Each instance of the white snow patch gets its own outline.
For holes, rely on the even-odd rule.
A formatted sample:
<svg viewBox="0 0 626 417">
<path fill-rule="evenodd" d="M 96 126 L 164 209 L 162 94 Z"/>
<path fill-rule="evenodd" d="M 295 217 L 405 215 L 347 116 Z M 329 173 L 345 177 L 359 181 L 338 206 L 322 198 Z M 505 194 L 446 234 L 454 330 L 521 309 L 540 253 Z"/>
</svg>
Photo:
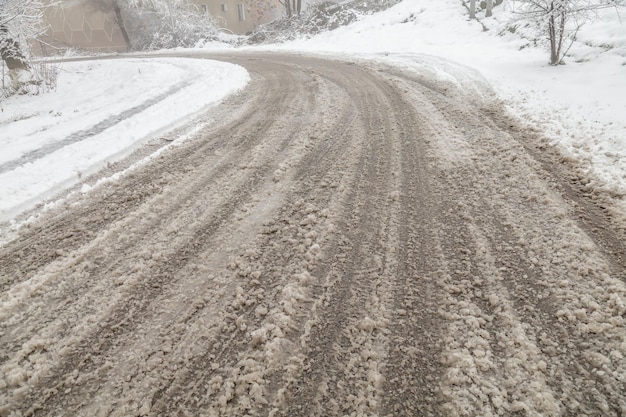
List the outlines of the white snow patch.
<svg viewBox="0 0 626 417">
<path fill-rule="evenodd" d="M 207 106 L 216 104 L 226 96 L 244 87 L 249 80 L 249 76 L 243 68 L 227 63 L 198 59 L 153 58 L 155 59 L 130 59 L 63 63 L 57 91 L 39 96 L 26 96 L 12 97 L 1 103 L 0 122 L 0 148 L 0 221 L 7 221 L 61 190 L 70 186 L 109 163 L 126 156 L 143 143 L 166 133 L 181 125 Z M 80 191 L 87 192 L 90 186 L 84 185 Z"/>
</svg>

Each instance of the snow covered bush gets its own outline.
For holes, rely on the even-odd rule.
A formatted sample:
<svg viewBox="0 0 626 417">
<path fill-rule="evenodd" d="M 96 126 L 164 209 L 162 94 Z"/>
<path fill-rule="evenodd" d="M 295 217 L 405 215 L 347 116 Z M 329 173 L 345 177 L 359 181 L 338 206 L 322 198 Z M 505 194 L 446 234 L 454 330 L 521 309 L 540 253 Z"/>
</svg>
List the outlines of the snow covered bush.
<svg viewBox="0 0 626 417">
<path fill-rule="evenodd" d="M 340 26 L 348 24 L 357 19 L 358 13 L 349 8 L 343 9 L 330 13 L 326 10 L 324 5 L 320 5 L 315 7 L 304 13 L 290 18 L 282 18 L 268 24 L 260 26 L 249 38 L 250 43 L 279 43 L 294 39 L 303 36 L 312 35 L 327 30 L 332 30 Z"/>
<path fill-rule="evenodd" d="M 299 15 L 286 16 L 268 24 L 260 26 L 249 38 L 249 43 L 279 43 L 305 36 L 310 36 L 325 31 L 332 30 L 347 25 L 362 16 L 380 11 L 400 2 L 400 0 L 363 0 L 359 1 L 345 1 L 340 4 L 329 2 L 324 2 L 313 5 Z"/>
</svg>

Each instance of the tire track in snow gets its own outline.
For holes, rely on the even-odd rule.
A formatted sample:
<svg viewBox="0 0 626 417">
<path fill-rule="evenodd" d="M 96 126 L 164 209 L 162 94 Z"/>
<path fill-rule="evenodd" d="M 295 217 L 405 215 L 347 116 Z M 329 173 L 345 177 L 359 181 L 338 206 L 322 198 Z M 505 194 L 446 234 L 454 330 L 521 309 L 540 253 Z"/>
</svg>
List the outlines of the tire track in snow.
<svg viewBox="0 0 626 417">
<path fill-rule="evenodd" d="M 214 227 L 210 227 L 206 224 L 212 222 L 217 213 L 219 214 L 222 209 L 218 206 L 211 208 L 212 204 L 201 203 L 203 201 L 194 201 L 193 197 L 198 195 L 202 188 L 206 188 L 213 180 L 207 184 L 208 179 L 224 177 L 223 179 L 215 185 L 220 191 L 223 199 L 232 195 L 236 200 L 224 203 L 225 214 L 219 216 L 215 225 L 219 227 L 220 217 L 224 219 L 229 217 L 242 203 L 240 198 L 249 194 L 245 189 L 252 190 L 261 178 L 268 176 L 274 169 L 270 166 L 265 167 L 256 160 L 260 159 L 260 155 L 268 155 L 275 156 L 276 152 L 280 153 L 281 148 L 291 141 L 291 134 L 282 137 L 283 143 L 280 147 L 272 149 L 264 143 L 262 148 L 267 148 L 263 154 L 257 148 L 256 152 L 250 152 L 249 158 L 244 158 L 242 154 L 238 154 L 232 152 L 237 170 L 251 175 L 247 178 L 241 177 L 245 181 L 240 183 L 238 190 L 228 190 L 234 188 L 227 182 L 233 174 L 220 175 L 219 170 L 216 174 L 211 171 L 197 175 L 192 175 L 191 186 L 185 186 L 182 195 L 178 193 L 176 189 L 172 190 L 175 194 L 173 200 L 175 204 L 169 207 L 161 202 L 160 206 L 168 207 L 172 210 L 162 213 L 158 213 L 158 216 L 149 216 L 150 212 L 146 217 L 141 213 L 135 217 L 139 219 L 146 218 L 151 219 L 147 226 L 153 228 L 158 231 L 162 230 L 165 236 L 155 237 L 157 248 L 150 250 L 144 237 L 143 243 L 138 239 L 132 242 L 131 246 L 123 246 L 115 245 L 117 250 L 125 254 L 124 258 L 127 262 L 119 266 L 114 264 L 120 263 L 116 260 L 112 260 L 114 266 L 106 267 L 103 272 L 104 276 L 96 276 L 93 281 L 98 282 L 106 278 L 107 275 L 113 273 L 117 275 L 123 276 L 130 273 L 130 276 L 124 277 L 125 284 L 130 285 L 131 281 L 140 282 L 140 285 L 133 291 L 140 296 L 133 296 L 132 291 L 129 297 L 122 297 L 115 309 L 107 313 L 111 317 L 107 320 L 114 322 L 116 326 L 108 326 L 107 321 L 102 322 L 102 319 L 95 320 L 98 324 L 99 328 L 112 328 L 117 330 L 111 334 L 106 332 L 101 333 L 95 329 L 89 330 L 96 335 L 95 340 L 87 344 L 96 344 L 95 352 L 107 350 L 110 346 L 119 336 L 120 330 L 125 329 L 120 324 L 127 323 L 139 323 L 137 318 L 145 319 L 141 314 L 141 309 L 140 305 L 147 307 L 147 302 L 150 302 L 150 298 L 146 297 L 146 293 L 160 291 L 163 284 L 163 280 L 167 279 L 176 269 L 188 262 L 187 260 L 193 258 L 193 253 L 202 247 L 196 244 L 210 234 Z M 190 214 L 184 212 L 197 210 L 192 207 L 199 204 L 202 206 L 205 211 L 208 207 L 210 210 L 206 212 L 208 216 L 203 214 L 207 221 L 204 222 L 203 230 L 199 230 L 195 232 L 188 233 L 189 237 L 184 234 L 178 238 L 180 244 L 172 244 L 175 242 L 170 242 L 170 248 L 166 249 L 162 248 L 162 242 L 166 241 L 170 235 L 181 227 L 192 228 L 194 223 L 183 224 L 190 219 Z M 133 245 L 140 243 L 144 246 L 134 249 L 141 259 L 144 253 L 149 253 L 147 261 L 158 264 L 160 262 L 154 262 L 154 255 L 156 254 L 164 260 L 173 259 L 182 259 L 183 263 L 179 265 L 170 262 L 165 268 L 162 266 L 155 271 L 146 271 L 138 270 L 132 265 L 137 261 L 127 255 L 133 250 Z M 243 144 L 255 150 L 256 148 L 250 145 L 258 145 L 258 140 L 251 140 L 247 134 L 242 137 Z M 135 227 L 135 232 L 133 236 L 139 238 L 144 235 L 144 229 L 141 229 L 143 225 L 140 220 Z M 86 352 L 80 351 L 73 356 L 78 360 L 86 355 Z M 266 175 L 256 175 L 255 171 L 260 168 L 266 170 Z M 160 225 L 161 216 L 167 220 L 171 224 Z M 138 317 L 134 318 L 128 314 L 129 309 L 134 310 L 134 314 Z M 230 140 L 236 140 L 236 135 L 233 139 L 232 131 L 227 133 Z M 87 299 L 84 304 L 96 302 L 98 300 Z M 182 224 L 176 225 L 176 217 L 181 218 Z M 123 235 L 123 232 L 112 233 L 113 239 L 119 234 Z M 165 198 L 158 197 L 162 200 L 173 197 L 166 194 Z M 181 208 L 180 202 L 182 203 L 183 213 L 177 213 Z M 191 208 L 184 208 L 189 203 L 193 204 Z M 97 293 L 98 296 L 106 298 L 105 294 Z M 293 125 L 290 129 L 296 130 L 298 125 Z M 126 227 L 130 226 L 129 229 L 133 229 L 132 225 L 127 224 Z M 285 83 L 285 78 L 282 78 L 281 82 Z M 65 367 L 73 368 L 73 366 L 66 365 Z M 189 171 L 189 168 L 183 168 L 183 170 Z M 232 166 L 232 156 L 231 161 L 228 165 Z M 246 159 L 250 159 L 246 166 Z M 145 278 L 150 278 L 146 283 Z M 163 252 L 158 254 L 157 250 Z M 276 74 L 277 77 L 283 74 Z M 74 261 L 70 259 L 70 264 Z M 70 313 L 68 317 L 73 317 Z M 115 314 L 116 309 L 119 313 Z M 18 347 L 21 343 L 22 342 L 18 342 Z M 254 124 L 252 128 L 257 127 Z M 76 327 L 81 328 L 78 324 Z M 183 180 L 183 183 L 188 182 Z"/>
<path fill-rule="evenodd" d="M 212 168 L 199 174 L 189 170 L 188 165 L 181 164 L 177 172 L 168 172 L 169 178 L 176 177 L 185 185 L 179 189 L 164 190 L 160 186 L 159 193 L 139 210 L 130 215 L 126 213 L 126 219 L 108 227 L 106 239 L 112 240 L 116 250 L 126 255 L 104 270 L 104 274 L 123 274 L 123 269 L 129 267 L 123 263 L 134 262 L 128 255 L 136 250 L 142 252 L 136 246 L 146 244 L 144 236 L 151 229 L 165 230 L 164 235 L 155 239 L 159 242 L 169 240 L 173 230 L 181 225 L 166 225 L 165 221 L 172 221 L 171 217 L 175 215 L 184 218 L 186 212 L 194 211 L 198 212 L 198 202 L 194 202 L 193 197 L 198 195 L 205 187 L 219 187 L 224 190 L 231 174 L 225 171 L 235 158 L 240 163 L 247 159 L 235 149 L 225 156 L 218 159 L 210 152 L 200 154 L 196 152 L 197 161 L 203 160 L 213 162 Z M 55 263 L 51 271 L 47 270 L 40 277 L 50 286 L 64 275 L 63 271 L 72 265 L 78 264 L 86 258 L 97 258 L 98 248 L 90 249 L 82 248 L 81 252 L 62 255 L 61 264 Z M 90 285 L 103 279 L 101 275 L 92 276 L 96 272 L 94 267 L 86 265 L 91 279 L 78 282 L 79 287 L 60 288 L 65 292 L 71 291 L 75 298 L 88 291 L 93 291 Z M 32 281 L 36 281 L 39 277 L 33 277 L 24 286 L 14 286 L 9 294 L 12 303 L 19 303 L 28 298 L 33 291 L 37 291 Z M 130 228 L 135 228 L 135 233 L 131 238 L 123 233 Z M 140 185 L 131 178 L 131 186 L 122 188 L 137 189 Z M 27 316 L 19 320 L 25 328 L 29 326 Z M 52 313 L 57 313 L 48 301 L 45 308 Z M 228 139 L 237 138 L 236 130 L 229 132 Z M 260 133 L 270 128 L 271 123 L 266 123 Z M 25 288 L 21 293 L 14 290 L 20 287 Z M 154 211 L 152 206 L 166 208 Z M 10 304 L 4 303 L 3 308 L 11 308 Z M 163 204 L 168 200 L 172 200 L 174 204 Z M 256 162 L 249 162 L 251 166 L 260 165 Z M 86 300 L 87 306 L 95 300 Z M 56 250 L 64 252 L 69 249 L 64 248 Z M 189 155 L 185 152 L 183 158 L 187 159 Z M 61 304 L 59 314 L 65 308 Z M 130 202 L 130 200 L 117 201 L 118 204 L 124 201 Z M 87 210 L 95 210 L 91 205 Z M 190 161 L 193 167 L 196 162 Z M 31 264 L 32 260 L 24 259 Z M 105 199 L 109 200 L 110 194 Z M 10 274 L 4 275 L 9 278 Z M 223 139 L 222 144 L 227 140 Z"/>
<path fill-rule="evenodd" d="M 436 194 L 430 183 L 432 158 L 427 139 L 434 133 L 426 118 L 415 110 L 416 105 L 399 95 L 396 100 L 402 103 L 397 110 L 404 120 L 415 120 L 414 124 L 399 122 L 393 124 L 399 130 L 401 166 L 401 172 L 409 172 L 413 175 L 399 175 L 400 187 L 392 197 L 398 200 L 401 208 L 397 226 L 399 232 L 397 249 L 398 253 L 398 272 L 392 281 L 393 304 L 389 340 L 389 359 L 385 369 L 385 384 L 381 407 L 381 415 L 438 415 L 437 382 L 441 376 L 439 369 L 439 349 L 441 334 L 438 313 L 440 298 L 437 278 L 438 268 L 434 248 L 438 244 L 436 228 L 441 207 Z M 390 95 L 398 93 L 388 87 Z"/>
<path fill-rule="evenodd" d="M 306 341 L 304 369 L 293 388 L 297 395 L 287 396 L 281 415 L 337 415 L 343 413 L 369 414 L 378 408 L 381 379 L 380 361 L 386 356 L 385 317 L 389 283 L 387 277 L 393 273 L 395 260 L 386 253 L 385 247 L 392 225 L 390 220 L 380 222 L 382 216 L 393 216 L 390 206 L 393 184 L 394 157 L 393 148 L 387 146 L 387 136 L 392 130 L 389 122 L 374 110 L 382 96 L 378 84 L 352 85 L 348 79 L 343 84 L 350 86 L 352 97 L 364 96 L 357 103 L 364 102 L 359 110 L 361 128 L 355 130 L 361 143 L 348 145 L 359 153 L 352 157 L 354 166 L 345 165 L 349 173 L 344 200 L 332 211 L 331 218 L 338 228 L 338 246 L 332 252 L 330 263 L 322 266 L 322 278 L 324 289 L 319 295 L 318 308 L 311 319 L 312 329 Z M 304 397 L 312 400 L 303 402 Z"/>
<path fill-rule="evenodd" d="M 484 96 L 476 97 L 466 76 L 457 85 L 379 65 L 277 55 L 246 55 L 226 58 L 247 67 L 254 77 L 248 91 L 208 117 L 224 120 L 191 140 L 59 210 L 46 213 L 16 240 L 0 249 L 1 309 L 4 313 L 0 335 L 0 415 L 186 415 L 513 415 L 624 415 L 625 289 L 616 228 L 607 227 L 613 220 L 585 210 L 585 196 L 563 186 L 569 179 L 550 157 L 536 158 L 534 133 L 513 123 Z"/>
<path fill-rule="evenodd" d="M 136 176 L 131 173 L 126 179 L 126 187 L 116 187 L 99 189 L 100 201 L 94 204 L 81 203 L 74 218 L 69 218 L 62 212 L 56 216 L 51 214 L 47 216 L 45 225 L 40 225 L 36 237 L 25 235 L 12 244 L 20 249 L 16 251 L 27 267 L 20 268 L 0 249 L 0 266 L 3 273 L 0 277 L 0 285 L 11 284 L 27 277 L 43 265 L 57 258 L 63 253 L 69 252 L 93 238 L 92 231 L 102 229 L 124 217 L 131 204 L 136 208 L 145 203 L 148 198 L 161 193 L 164 186 L 176 179 L 185 182 L 181 177 L 190 173 L 190 167 L 197 166 L 208 160 L 224 159 L 226 162 L 219 172 L 226 172 L 233 156 L 238 152 L 245 152 L 249 144 L 258 144 L 274 122 L 271 118 L 262 118 L 254 117 L 257 108 L 273 108 L 280 109 L 288 107 L 286 100 L 293 99 L 289 96 L 275 97 L 274 92 L 283 83 L 282 78 L 286 80 L 290 79 L 288 73 L 280 73 L 281 69 L 276 67 L 277 77 L 268 78 L 266 83 L 260 83 L 253 96 L 241 94 L 230 99 L 226 109 L 216 115 L 210 115 L 224 121 L 224 125 L 217 129 L 209 128 L 203 133 L 208 139 L 193 147 L 182 146 L 175 149 L 176 157 L 185 163 L 169 166 L 166 171 L 158 163 L 144 167 L 145 175 Z M 121 165 L 120 169 L 125 167 L 121 161 L 109 169 L 114 169 Z M 101 216 L 96 217 L 89 215 L 97 209 Z M 236 142 L 232 140 L 237 131 L 241 133 Z M 117 171 L 109 171 L 108 175 L 113 175 Z M 230 158 L 217 158 L 225 155 Z M 209 169 L 216 170 L 212 165 Z M 100 178 L 96 176 L 93 182 Z"/>
</svg>

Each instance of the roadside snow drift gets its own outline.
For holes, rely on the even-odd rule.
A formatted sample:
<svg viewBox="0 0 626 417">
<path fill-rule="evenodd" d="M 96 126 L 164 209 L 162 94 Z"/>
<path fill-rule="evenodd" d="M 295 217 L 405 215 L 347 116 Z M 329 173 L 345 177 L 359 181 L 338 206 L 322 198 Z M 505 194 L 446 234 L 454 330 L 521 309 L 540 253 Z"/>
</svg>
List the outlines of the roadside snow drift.
<svg viewBox="0 0 626 417">
<path fill-rule="evenodd" d="M 230 64 L 210 60 L 157 58 L 153 59 L 125 59 L 62 63 L 57 90 L 40 96 L 13 97 L 0 104 L 0 198 L 0 221 L 6 221 L 56 193 L 61 189 L 75 184 L 83 177 L 128 154 L 145 142 L 179 126 L 208 105 L 213 105 L 228 95 L 244 87 L 250 78 L 243 68 Z"/>
</svg>

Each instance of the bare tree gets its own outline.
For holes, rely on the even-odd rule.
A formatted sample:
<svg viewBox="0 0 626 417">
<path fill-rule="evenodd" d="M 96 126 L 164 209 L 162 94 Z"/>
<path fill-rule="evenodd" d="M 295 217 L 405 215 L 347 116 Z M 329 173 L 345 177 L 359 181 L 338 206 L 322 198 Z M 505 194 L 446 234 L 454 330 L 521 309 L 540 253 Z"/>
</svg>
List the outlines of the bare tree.
<svg viewBox="0 0 626 417">
<path fill-rule="evenodd" d="M 599 9 L 618 6 L 617 0 L 517 0 L 520 6 L 517 12 L 524 18 L 532 20 L 547 36 L 550 52 L 550 65 L 558 65 L 562 63 L 564 57 L 574 41 L 577 33 L 583 24 L 592 18 Z M 563 48 L 568 41 L 570 46 Z"/>
<path fill-rule="evenodd" d="M 216 36 L 217 28 L 214 21 L 196 5 L 186 0 L 89 0 L 89 4 L 113 15 L 129 50 L 141 50 L 191 46 L 200 40 Z"/>
<path fill-rule="evenodd" d="M 120 0 L 108 0 L 110 3 L 113 10 L 116 22 L 119 28 L 123 38 L 127 46 L 127 49 L 131 50 L 131 44 L 129 36 L 123 16 L 122 11 L 122 5 L 120 4 Z"/>
<path fill-rule="evenodd" d="M 0 55 L 10 71 L 21 71 L 26 70 L 27 72 L 30 68 L 28 61 L 19 43 L 13 35 L 9 31 L 7 25 L 0 24 Z"/>
<path fill-rule="evenodd" d="M 28 41 L 35 38 L 43 32 L 43 15 L 45 7 L 41 0 L 0 0 L 0 56 L 7 66 L 13 89 L 19 92 L 26 83 L 34 82 L 29 59 Z"/>
<path fill-rule="evenodd" d="M 122 0 L 92 0 L 86 4 L 95 9 L 107 13 L 111 13 L 113 16 L 128 50 L 131 50 L 131 42 L 124 17 L 124 11 L 127 6 L 127 2 Z"/>
</svg>

